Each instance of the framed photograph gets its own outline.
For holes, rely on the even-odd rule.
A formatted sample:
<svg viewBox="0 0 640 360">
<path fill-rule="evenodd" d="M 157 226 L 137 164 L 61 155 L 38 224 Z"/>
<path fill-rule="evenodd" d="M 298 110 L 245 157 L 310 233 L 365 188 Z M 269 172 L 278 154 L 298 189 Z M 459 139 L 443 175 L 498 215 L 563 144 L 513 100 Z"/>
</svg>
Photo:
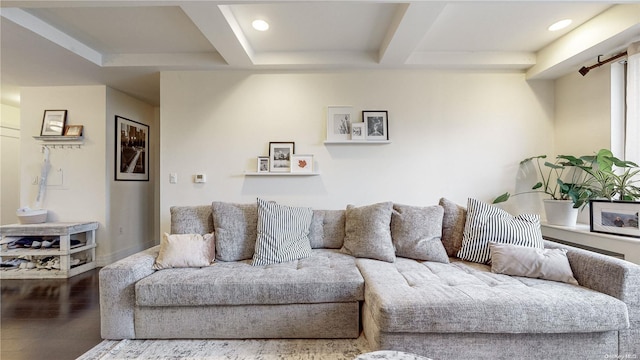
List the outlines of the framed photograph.
<svg viewBox="0 0 640 360">
<path fill-rule="evenodd" d="M 357 141 L 361 141 L 366 139 L 366 123 L 362 122 L 358 122 L 360 123 L 352 123 L 352 127 L 351 140 Z"/>
<path fill-rule="evenodd" d="M 83 125 L 68 125 L 66 127 L 64 135 L 67 136 L 82 136 L 83 129 Z"/>
<path fill-rule="evenodd" d="M 67 113 L 67 110 L 45 110 L 43 120 L 41 131 L 41 136 L 62 136 L 65 129 Z"/>
<path fill-rule="evenodd" d="M 258 156 L 257 159 L 257 172 L 260 173 L 268 173 L 269 171 L 269 157 L 267 156 Z"/>
<path fill-rule="evenodd" d="M 351 139 L 351 127 L 353 120 L 353 108 L 350 106 L 329 106 L 327 112 L 327 141 L 342 141 Z"/>
<path fill-rule="evenodd" d="M 388 115 L 387 111 L 373 111 L 367 110 L 362 112 L 363 120 L 366 125 L 366 140 L 389 140 L 388 127 Z"/>
<path fill-rule="evenodd" d="M 294 154 L 291 158 L 291 173 L 313 173 L 313 155 Z"/>
<path fill-rule="evenodd" d="M 120 116 L 115 115 L 116 124 L 115 139 L 116 143 L 115 150 L 115 180 L 136 181 L 149 181 L 149 126 Z"/>
<path fill-rule="evenodd" d="M 640 210 L 640 202 L 621 201 L 591 200 L 590 206 L 591 232 L 596 232 L 617 235 L 636 237 L 640 237 L 640 229 L 638 223 L 638 214 Z"/>
<path fill-rule="evenodd" d="M 295 142 L 269 142 L 269 168 L 270 172 L 291 172 L 291 158 L 295 151 Z"/>
</svg>

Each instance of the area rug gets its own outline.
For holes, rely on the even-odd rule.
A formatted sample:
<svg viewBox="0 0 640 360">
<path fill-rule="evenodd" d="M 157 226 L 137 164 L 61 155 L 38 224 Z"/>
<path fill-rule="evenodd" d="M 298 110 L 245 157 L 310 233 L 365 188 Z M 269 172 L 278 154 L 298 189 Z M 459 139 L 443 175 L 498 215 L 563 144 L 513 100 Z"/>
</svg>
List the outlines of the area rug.
<svg viewBox="0 0 640 360">
<path fill-rule="evenodd" d="M 322 359 L 341 360 L 352 360 L 361 354 L 370 351 L 365 337 L 361 336 L 357 339 L 330 339 L 236 340 L 125 340 L 117 341 L 105 340 L 82 356 L 77 360 L 138 359 L 142 360 L 187 359 L 220 360 L 224 359 L 241 360 L 251 359 L 268 360 L 318 360 Z"/>
</svg>

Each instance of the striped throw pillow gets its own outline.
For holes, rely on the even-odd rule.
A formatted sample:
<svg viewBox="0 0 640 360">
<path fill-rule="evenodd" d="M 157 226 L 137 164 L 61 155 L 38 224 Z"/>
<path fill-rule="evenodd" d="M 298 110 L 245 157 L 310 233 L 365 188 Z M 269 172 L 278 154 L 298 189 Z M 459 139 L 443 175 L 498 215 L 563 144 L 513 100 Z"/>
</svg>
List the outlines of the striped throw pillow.
<svg viewBox="0 0 640 360">
<path fill-rule="evenodd" d="M 469 198 L 467 208 L 467 216 L 461 248 L 456 255 L 461 259 L 478 263 L 490 263 L 490 257 L 489 242 L 510 244 L 535 248 L 544 248 L 540 225 L 539 214 L 523 214 L 514 216 L 499 208 L 475 199 Z"/>
<path fill-rule="evenodd" d="M 252 260 L 252 265 L 260 266 L 306 258 L 311 256 L 311 244 L 308 236 L 313 213 L 311 208 L 285 206 L 257 198 L 258 209 L 257 232 L 255 251 Z"/>
</svg>

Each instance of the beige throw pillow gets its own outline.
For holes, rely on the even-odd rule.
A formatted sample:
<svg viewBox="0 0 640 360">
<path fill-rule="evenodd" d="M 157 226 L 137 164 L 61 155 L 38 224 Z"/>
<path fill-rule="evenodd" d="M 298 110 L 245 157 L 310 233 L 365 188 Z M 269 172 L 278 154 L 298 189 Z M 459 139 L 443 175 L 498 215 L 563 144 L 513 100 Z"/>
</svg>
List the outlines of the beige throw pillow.
<svg viewBox="0 0 640 360">
<path fill-rule="evenodd" d="M 541 249 L 515 245 L 490 242 L 489 245 L 492 260 L 491 271 L 494 273 L 543 279 L 568 283 L 578 285 L 577 279 L 575 279 L 566 254 L 566 249 Z"/>
<path fill-rule="evenodd" d="M 176 234 L 170 235 L 165 232 L 161 241 L 159 254 L 153 267 L 156 270 L 172 268 L 201 267 L 209 266 L 213 262 L 215 251 L 215 247 L 213 234 L 205 234 L 204 236 L 199 234 Z"/>
<path fill-rule="evenodd" d="M 444 211 L 442 207 L 438 205 L 422 207 L 398 204 L 394 204 L 391 222 L 391 234 L 394 247 L 397 256 L 419 260 L 449 263 L 448 255 L 441 240 L 442 232 L 443 215 Z"/>
</svg>

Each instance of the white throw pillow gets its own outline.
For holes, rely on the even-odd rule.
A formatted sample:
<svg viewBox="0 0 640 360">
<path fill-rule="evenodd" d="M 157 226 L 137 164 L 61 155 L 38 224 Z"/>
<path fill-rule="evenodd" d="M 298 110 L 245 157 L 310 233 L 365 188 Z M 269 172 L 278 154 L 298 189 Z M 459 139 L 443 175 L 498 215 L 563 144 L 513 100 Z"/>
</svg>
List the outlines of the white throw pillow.
<svg viewBox="0 0 640 360">
<path fill-rule="evenodd" d="M 489 263 L 490 259 L 489 242 L 505 243 L 544 249 L 539 215 L 533 214 L 524 214 L 513 216 L 507 212 L 495 206 L 470 198 L 467 205 L 467 217 L 463 237 L 462 246 L 457 255 L 460 259 L 480 263 Z"/>
<path fill-rule="evenodd" d="M 311 208 L 286 206 L 260 199 L 257 199 L 258 218 L 257 223 L 257 235 L 254 254 L 252 260 L 252 265 L 258 266 L 284 262 L 311 257 L 311 248 L 309 234 L 313 212 Z"/>
<path fill-rule="evenodd" d="M 508 244 L 501 244 L 490 242 L 489 246 L 492 260 L 491 271 L 495 273 L 517 276 L 536 278 L 562 282 L 578 285 L 577 279 L 575 279 L 566 254 L 566 249 L 542 249 L 526 247 Z"/>
<path fill-rule="evenodd" d="M 160 246 L 160 250 L 153 268 L 158 270 L 172 268 L 199 267 L 209 266 L 213 261 L 215 254 L 215 246 L 213 234 L 206 234 L 203 236 L 199 234 L 175 234 L 171 235 L 164 233 Z"/>
</svg>

